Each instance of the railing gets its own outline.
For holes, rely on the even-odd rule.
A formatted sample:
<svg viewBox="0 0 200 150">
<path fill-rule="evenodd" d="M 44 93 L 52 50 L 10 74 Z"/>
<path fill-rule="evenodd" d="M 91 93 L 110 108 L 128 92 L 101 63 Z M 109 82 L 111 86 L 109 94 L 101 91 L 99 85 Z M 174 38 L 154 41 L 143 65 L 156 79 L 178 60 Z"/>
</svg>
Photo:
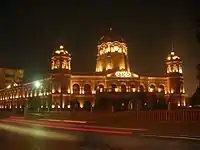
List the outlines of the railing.
<svg viewBox="0 0 200 150">
<path fill-rule="evenodd" d="M 89 121 L 118 122 L 131 122 L 129 121 L 138 122 L 136 121 L 141 122 L 200 122 L 200 110 L 179 110 L 167 111 L 163 110 L 157 111 L 141 111 L 135 112 L 137 111 L 123 112 L 113 112 L 115 113 L 107 112 L 92 112 L 94 113 L 88 112 L 60 112 L 50 113 L 49 116 L 56 118 L 60 117 L 62 118 L 67 117 L 67 118 L 80 120 L 85 119 Z"/>
<path fill-rule="evenodd" d="M 155 110 L 157 111 L 154 110 L 150 111 L 140 111 L 136 112 L 136 111 L 116 112 L 91 112 L 83 111 L 79 112 L 79 111 L 72 112 L 68 111 L 64 112 L 60 111 L 52 112 L 49 113 L 45 112 L 42 116 L 46 118 L 62 119 L 81 120 L 97 122 L 114 123 L 122 123 L 149 122 L 189 122 L 187 123 L 194 122 L 199 122 L 200 124 L 200 110 L 174 110 L 170 111 L 160 110 L 161 111 Z M 14 115 L 13 112 L 7 111 L 8 112 L 0 111 L 0 116 L 10 115 Z"/>
<path fill-rule="evenodd" d="M 166 122 L 170 121 L 175 122 L 186 122 L 199 121 L 200 123 L 200 110 L 180 110 L 176 111 L 142 111 L 138 113 L 138 121 L 161 121 Z"/>
</svg>

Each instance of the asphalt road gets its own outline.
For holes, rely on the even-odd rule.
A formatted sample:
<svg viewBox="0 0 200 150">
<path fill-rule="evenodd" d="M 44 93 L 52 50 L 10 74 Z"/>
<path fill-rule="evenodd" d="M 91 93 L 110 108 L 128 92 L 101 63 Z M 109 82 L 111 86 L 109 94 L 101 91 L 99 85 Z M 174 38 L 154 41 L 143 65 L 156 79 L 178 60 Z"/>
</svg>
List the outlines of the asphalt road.
<svg viewBox="0 0 200 150">
<path fill-rule="evenodd" d="M 185 139 L 180 140 L 171 138 L 163 138 L 145 137 L 141 136 L 139 131 L 132 131 L 132 134 L 127 134 L 130 133 L 125 131 L 119 130 L 113 130 L 109 129 L 99 130 L 90 130 L 87 128 L 88 131 L 84 131 L 82 127 L 77 127 L 77 125 L 72 129 L 73 124 L 62 126 L 61 124 L 57 125 L 48 126 L 44 123 L 46 126 L 45 128 L 40 121 L 39 124 L 34 124 L 34 122 L 28 122 L 31 124 L 26 124 L 22 121 L 21 123 L 12 121 L 8 122 L 0 122 L 0 150 L 14 150 L 12 149 L 20 150 L 80 150 L 78 149 L 93 150 L 97 149 L 101 150 L 108 149 L 135 150 L 191 150 L 200 150 L 200 141 Z M 108 132 L 101 132 L 99 131 L 110 131 Z M 58 126 L 60 128 L 54 128 Z M 66 126 L 69 127 L 71 128 L 66 128 Z"/>
</svg>

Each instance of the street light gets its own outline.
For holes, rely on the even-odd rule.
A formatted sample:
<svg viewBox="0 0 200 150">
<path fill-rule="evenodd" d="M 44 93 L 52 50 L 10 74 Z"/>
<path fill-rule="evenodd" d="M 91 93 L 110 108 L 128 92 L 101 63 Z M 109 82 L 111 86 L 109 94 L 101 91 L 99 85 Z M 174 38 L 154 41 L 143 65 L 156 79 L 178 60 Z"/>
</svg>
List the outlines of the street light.
<svg viewBox="0 0 200 150">
<path fill-rule="evenodd" d="M 35 81 L 34 86 L 38 89 L 41 85 L 40 81 Z"/>
</svg>

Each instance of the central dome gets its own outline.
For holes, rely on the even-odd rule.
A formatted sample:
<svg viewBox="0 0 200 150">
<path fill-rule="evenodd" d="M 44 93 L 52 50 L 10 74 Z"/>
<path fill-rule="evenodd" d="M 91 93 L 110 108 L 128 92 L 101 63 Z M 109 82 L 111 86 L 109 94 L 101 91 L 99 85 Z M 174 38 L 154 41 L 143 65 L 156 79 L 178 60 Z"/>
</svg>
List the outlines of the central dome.
<svg viewBox="0 0 200 150">
<path fill-rule="evenodd" d="M 121 43 L 124 43 L 124 39 L 119 35 L 115 33 L 112 29 L 113 28 L 110 28 L 105 35 L 101 37 L 99 43 L 97 44 L 100 44 L 108 42 L 112 42 L 117 41 Z"/>
</svg>

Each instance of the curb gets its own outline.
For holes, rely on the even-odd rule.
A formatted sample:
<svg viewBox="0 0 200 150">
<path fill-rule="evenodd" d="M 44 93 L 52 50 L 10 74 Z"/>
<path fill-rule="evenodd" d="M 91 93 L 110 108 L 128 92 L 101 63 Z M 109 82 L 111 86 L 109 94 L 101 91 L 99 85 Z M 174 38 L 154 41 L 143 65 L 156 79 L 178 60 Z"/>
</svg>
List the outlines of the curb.
<svg viewBox="0 0 200 150">
<path fill-rule="evenodd" d="M 183 136 L 179 135 L 178 136 L 166 135 L 160 135 L 148 134 L 144 134 L 140 136 L 144 137 L 155 138 L 172 139 L 183 140 L 187 140 L 200 141 L 200 136 L 196 136 L 182 135 Z"/>
</svg>

